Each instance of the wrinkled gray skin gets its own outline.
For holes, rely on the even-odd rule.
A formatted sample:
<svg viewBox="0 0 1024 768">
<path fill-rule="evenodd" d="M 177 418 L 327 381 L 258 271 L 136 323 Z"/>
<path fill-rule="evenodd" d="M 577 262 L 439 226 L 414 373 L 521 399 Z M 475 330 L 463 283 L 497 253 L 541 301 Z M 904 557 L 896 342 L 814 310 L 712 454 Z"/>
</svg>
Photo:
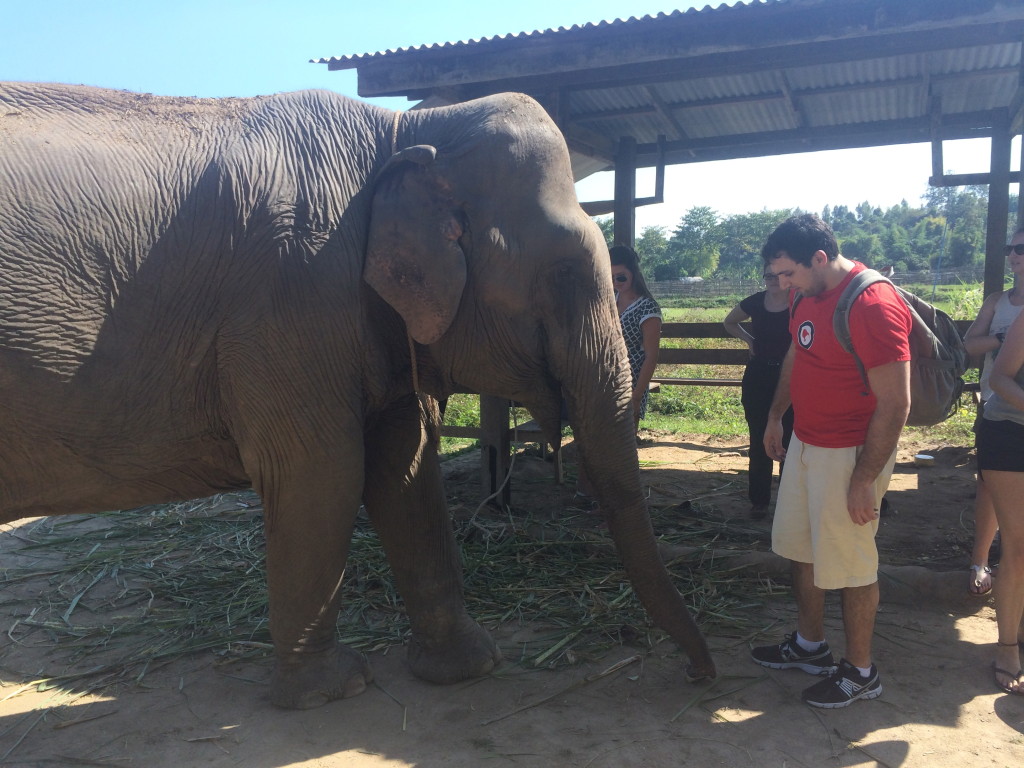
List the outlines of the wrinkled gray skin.
<svg viewBox="0 0 1024 768">
<path fill-rule="evenodd" d="M 397 114 L 326 92 L 304 92 L 241 100 L 172 99 L 78 87 L 6 83 L 0 93 L 0 523 L 28 516 L 97 511 L 194 498 L 252 485 L 264 499 L 271 629 L 276 657 L 272 701 L 300 709 L 359 693 L 373 677 L 364 658 L 334 641 L 339 589 L 357 509 L 363 500 L 386 551 L 413 628 L 408 658 L 415 675 L 446 684 L 487 673 L 501 659 L 493 641 L 465 612 L 459 558 L 445 506 L 437 456 L 414 388 L 408 336 L 414 339 L 419 390 L 439 399 L 460 388 L 517 399 L 555 436 L 561 394 L 568 402 L 580 451 L 634 588 L 651 615 L 689 654 L 693 673 L 715 674 L 706 645 L 659 559 L 640 487 L 624 348 L 613 303 L 607 253 L 600 233 L 576 203 L 565 142 L 542 109 L 526 96 L 509 94 L 434 110 Z"/>
</svg>

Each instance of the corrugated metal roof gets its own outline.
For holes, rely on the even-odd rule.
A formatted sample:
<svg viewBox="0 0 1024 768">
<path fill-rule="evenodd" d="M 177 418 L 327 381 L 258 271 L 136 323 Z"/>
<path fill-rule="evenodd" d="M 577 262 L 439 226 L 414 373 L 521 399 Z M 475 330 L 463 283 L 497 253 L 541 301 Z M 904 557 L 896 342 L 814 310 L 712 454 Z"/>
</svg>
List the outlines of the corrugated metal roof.
<svg viewBox="0 0 1024 768">
<path fill-rule="evenodd" d="M 1008 114 L 1015 134 L 1022 130 L 1021 43 L 1024 38 L 1024 0 L 755 0 L 472 40 L 318 59 L 332 69 L 357 69 L 362 96 L 399 95 L 436 102 L 462 100 L 500 91 L 518 90 L 536 97 L 559 123 L 584 173 L 612 165 L 620 138 L 635 139 L 639 165 L 654 164 L 662 151 L 670 163 L 988 135 Z"/>
<path fill-rule="evenodd" d="M 449 51 L 456 49 L 484 45 L 493 45 L 505 42 L 512 44 L 530 39 L 535 40 L 542 37 L 548 39 L 580 33 L 587 34 L 594 30 L 618 29 L 625 25 L 634 26 L 669 18 L 730 12 L 742 12 L 753 7 L 791 2 L 791 0 L 750 0 L 750 2 L 723 3 L 715 7 L 708 5 L 700 9 L 695 8 L 648 15 L 584 23 L 528 32 L 510 33 L 454 42 L 437 43 L 403 47 L 370 53 L 361 53 L 327 57 L 310 60 L 314 63 L 333 64 L 335 69 L 352 68 L 365 61 L 409 53 L 420 53 L 428 51 Z"/>
</svg>

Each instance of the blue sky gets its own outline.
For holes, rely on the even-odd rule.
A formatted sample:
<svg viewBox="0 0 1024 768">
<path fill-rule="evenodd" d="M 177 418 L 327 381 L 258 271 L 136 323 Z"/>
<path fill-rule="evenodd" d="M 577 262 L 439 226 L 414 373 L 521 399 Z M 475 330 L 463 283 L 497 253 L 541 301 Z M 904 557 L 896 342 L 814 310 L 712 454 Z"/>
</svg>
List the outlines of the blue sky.
<svg viewBox="0 0 1024 768">
<path fill-rule="evenodd" d="M 140 0 L 2 0 L 0 12 L 5 32 L 0 51 L 0 80 L 66 82 L 171 95 L 211 97 L 256 95 L 307 88 L 326 88 L 357 98 L 355 72 L 329 72 L 326 66 L 308 63 L 310 59 L 515 33 L 683 9 L 697 4 L 593 0 L 439 0 L 433 3 L 405 0 L 185 0 L 171 4 Z M 682 166 L 668 170 L 665 204 L 638 209 L 638 229 L 651 225 L 673 227 L 689 207 L 708 204 L 722 215 L 793 206 L 819 212 L 825 204 L 854 206 L 865 200 L 884 207 L 905 200 L 915 205 L 925 191 L 932 158 L 927 144 L 821 153 Z M 988 141 L 946 143 L 946 169 L 960 173 L 987 171 Z M 600 174 L 577 185 L 581 200 L 611 197 L 611 174 Z M 653 177 L 642 173 L 637 185 L 640 197 L 653 193 Z M 387 99 L 374 102 L 397 110 L 411 106 L 405 99 Z"/>
</svg>

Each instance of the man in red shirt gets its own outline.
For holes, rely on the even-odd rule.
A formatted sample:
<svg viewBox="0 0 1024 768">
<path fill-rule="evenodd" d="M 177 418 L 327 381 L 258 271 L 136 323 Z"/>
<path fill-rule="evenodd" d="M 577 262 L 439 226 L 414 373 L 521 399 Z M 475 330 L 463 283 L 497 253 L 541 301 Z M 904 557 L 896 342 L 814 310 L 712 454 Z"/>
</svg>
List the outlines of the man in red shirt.
<svg viewBox="0 0 1024 768">
<path fill-rule="evenodd" d="M 783 364 L 763 443 L 768 454 L 778 461 L 787 458 L 780 485 L 772 534 L 772 550 L 791 561 L 793 587 L 798 609 L 797 629 L 780 644 L 754 648 L 751 655 L 758 664 L 775 669 L 796 669 L 829 677 L 803 691 L 802 699 L 812 706 L 835 708 L 881 695 L 882 687 L 870 651 L 878 600 L 878 557 L 874 539 L 878 526 L 879 508 L 893 468 L 898 438 L 910 409 L 910 337 L 912 320 L 903 300 L 888 283 L 876 283 L 866 289 L 850 308 L 850 328 L 853 345 L 867 370 L 867 392 L 852 355 L 843 350 L 833 332 L 833 313 L 843 289 L 864 266 L 842 256 L 830 227 L 814 214 L 787 219 L 770 235 L 761 253 L 767 267 L 790 291 L 792 344 Z M 825 591 L 829 589 L 841 589 L 846 656 L 836 665 L 824 633 Z M 782 415 L 792 403 L 795 430 L 787 452 L 782 445 Z"/>
</svg>

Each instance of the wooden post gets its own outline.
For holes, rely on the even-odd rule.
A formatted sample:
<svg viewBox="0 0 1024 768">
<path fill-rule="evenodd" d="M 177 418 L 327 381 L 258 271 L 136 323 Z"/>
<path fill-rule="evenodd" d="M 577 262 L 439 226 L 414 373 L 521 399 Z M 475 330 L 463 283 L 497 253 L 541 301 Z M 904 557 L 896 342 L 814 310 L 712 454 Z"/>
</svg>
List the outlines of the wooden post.
<svg viewBox="0 0 1024 768">
<path fill-rule="evenodd" d="M 993 119 L 991 143 L 990 178 L 988 204 L 983 295 L 987 296 L 995 292 L 1003 290 L 1004 284 L 1005 260 L 1004 248 L 1006 241 L 1009 210 L 1009 198 L 1011 137 L 1009 129 L 1009 117 L 1007 111 L 1000 111 Z"/>
<path fill-rule="evenodd" d="M 1018 183 L 1018 205 L 1016 213 L 1015 230 L 1024 227 L 1024 137 L 1022 137 L 1021 146 L 1020 168 L 1016 180 Z"/>
<path fill-rule="evenodd" d="M 614 244 L 633 247 L 635 236 L 636 153 L 636 140 L 630 136 L 620 138 L 615 160 L 614 177 Z"/>
<path fill-rule="evenodd" d="M 495 493 L 504 481 L 510 464 L 509 415 L 510 403 L 508 399 L 485 395 L 480 395 L 480 428 L 482 494 L 485 499 Z M 505 507 L 509 506 L 511 495 L 511 481 L 504 484 L 501 494 L 491 501 L 496 506 Z"/>
</svg>

